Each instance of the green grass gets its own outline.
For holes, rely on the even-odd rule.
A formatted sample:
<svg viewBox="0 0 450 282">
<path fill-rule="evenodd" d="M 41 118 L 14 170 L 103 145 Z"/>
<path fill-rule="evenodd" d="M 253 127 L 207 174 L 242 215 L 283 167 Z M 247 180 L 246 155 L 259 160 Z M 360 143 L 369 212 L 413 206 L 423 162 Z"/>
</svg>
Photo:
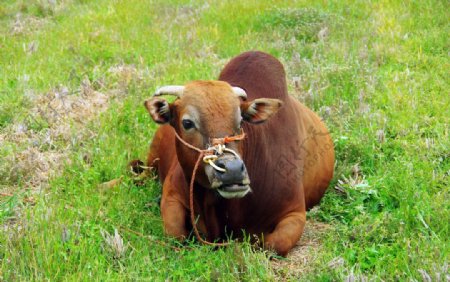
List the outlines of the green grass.
<svg viewBox="0 0 450 282">
<path fill-rule="evenodd" d="M 0 197 L 0 280 L 164 280 L 265 280 L 284 279 L 329 281 L 363 276 L 377 280 L 442 279 L 448 274 L 450 205 L 449 119 L 450 115 L 448 38 L 449 30 L 447 2 L 443 1 L 267 1 L 217 1 L 206 4 L 201 1 L 55 1 L 7 1 L 0 6 L 0 190 L 14 195 Z M 291 276 L 289 270 L 274 270 L 266 253 L 253 249 L 245 242 L 218 251 L 191 241 L 182 245 L 163 236 L 159 205 L 160 185 L 149 180 L 143 187 L 135 186 L 126 170 L 127 161 L 144 157 L 155 129 L 141 103 L 156 87 L 168 83 L 178 84 L 195 79 L 214 79 L 228 60 L 241 52 L 256 49 L 276 55 L 285 64 L 291 93 L 324 117 L 335 141 L 337 161 L 335 178 L 319 208 L 310 214 L 308 218 L 327 223 L 333 227 L 321 239 L 321 245 L 302 277 Z M 81 95 L 78 90 L 88 78 L 92 89 L 110 97 L 109 108 L 82 126 L 73 120 L 72 136 L 83 136 L 76 140 L 60 138 L 50 145 L 37 147 L 43 153 L 64 152 L 63 165 L 43 190 L 33 188 L 32 173 L 23 167 L 14 172 L 22 152 L 34 144 L 1 138 L 10 135 L 18 125 L 25 124 L 31 136 L 43 136 L 55 126 L 44 120 L 37 125 L 28 117 L 36 101 L 29 96 L 58 92 L 65 86 L 73 97 Z M 101 231 L 113 233 L 117 228 L 127 248 L 121 253 L 106 244 Z M 97 188 L 98 184 L 122 176 L 125 180 L 117 187 L 106 191 Z M 133 234 L 130 229 L 149 237 Z"/>
</svg>

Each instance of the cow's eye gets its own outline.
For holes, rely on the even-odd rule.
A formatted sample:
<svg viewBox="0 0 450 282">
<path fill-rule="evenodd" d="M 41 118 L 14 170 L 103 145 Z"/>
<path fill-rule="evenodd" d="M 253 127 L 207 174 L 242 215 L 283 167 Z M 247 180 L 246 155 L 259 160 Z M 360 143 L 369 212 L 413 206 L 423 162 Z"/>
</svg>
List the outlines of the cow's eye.
<svg viewBox="0 0 450 282">
<path fill-rule="evenodd" d="M 183 119 L 182 122 L 182 124 L 185 130 L 189 130 L 190 129 L 195 128 L 195 126 L 194 122 L 188 119 Z"/>
</svg>

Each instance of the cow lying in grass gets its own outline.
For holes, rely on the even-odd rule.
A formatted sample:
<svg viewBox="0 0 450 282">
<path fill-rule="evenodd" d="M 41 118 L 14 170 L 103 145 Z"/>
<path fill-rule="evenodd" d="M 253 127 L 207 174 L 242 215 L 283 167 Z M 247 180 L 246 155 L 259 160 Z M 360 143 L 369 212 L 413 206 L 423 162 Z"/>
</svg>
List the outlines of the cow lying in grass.
<svg viewBox="0 0 450 282">
<path fill-rule="evenodd" d="M 318 116 L 306 107 L 288 95 L 284 69 L 280 62 L 270 55 L 260 52 L 246 52 L 232 59 L 221 73 L 218 81 L 194 81 L 182 86 L 166 86 L 157 90 L 155 97 L 145 102 L 145 106 L 155 122 L 161 124 L 152 141 L 146 164 L 155 168 L 163 185 L 161 212 L 166 234 L 181 239 L 185 238 L 194 226 L 210 241 L 220 241 L 228 237 L 239 238 L 246 234 L 256 235 L 267 249 L 271 249 L 284 256 L 293 248 L 303 233 L 306 220 L 306 211 L 320 201 L 333 175 L 334 159 L 333 143 L 324 125 Z M 172 104 L 159 96 L 174 94 L 177 98 Z"/>
</svg>

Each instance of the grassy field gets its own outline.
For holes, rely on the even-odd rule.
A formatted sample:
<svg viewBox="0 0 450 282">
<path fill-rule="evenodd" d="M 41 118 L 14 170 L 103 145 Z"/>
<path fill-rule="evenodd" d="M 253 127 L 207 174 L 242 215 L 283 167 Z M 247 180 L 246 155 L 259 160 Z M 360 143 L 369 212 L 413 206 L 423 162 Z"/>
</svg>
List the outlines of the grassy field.
<svg viewBox="0 0 450 282">
<path fill-rule="evenodd" d="M 402 280 L 449 281 L 450 174 L 449 9 L 447 1 L 183 1 L 36 0 L 22 1 L 2 0 L 0 8 L 0 281 L 45 280 L 153 280 L 158 281 L 201 280 L 296 280 L 315 281 L 344 280 Z M 160 184 L 151 180 L 137 187 L 125 166 L 130 159 L 144 158 L 155 128 L 142 104 L 159 85 L 183 83 L 195 79 L 215 79 L 228 60 L 246 50 L 263 50 L 279 58 L 286 67 L 291 94 L 321 115 L 332 133 L 336 148 L 337 160 L 335 177 L 320 206 L 309 213 L 309 240 L 303 241 L 306 247 L 285 259 L 268 260 L 268 254 L 241 243 L 217 250 L 191 242 L 181 244 L 164 237 L 159 212 Z M 112 179 L 122 179 L 114 188 L 98 185 Z M 323 232 L 316 232 L 317 226 L 325 226 Z"/>
</svg>

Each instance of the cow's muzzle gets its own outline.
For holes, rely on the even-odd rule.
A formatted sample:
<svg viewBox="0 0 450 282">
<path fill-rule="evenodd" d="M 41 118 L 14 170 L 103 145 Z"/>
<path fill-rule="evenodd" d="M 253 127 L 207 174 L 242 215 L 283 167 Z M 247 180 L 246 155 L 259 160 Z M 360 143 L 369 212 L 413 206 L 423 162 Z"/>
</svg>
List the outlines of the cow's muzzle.
<svg viewBox="0 0 450 282">
<path fill-rule="evenodd" d="M 241 198 L 251 191 L 249 184 L 251 183 L 244 163 L 242 159 L 234 155 L 229 154 L 225 154 L 214 160 L 214 166 L 206 166 L 205 171 L 211 184 L 211 188 L 216 189 L 221 196 L 228 199 L 233 198 Z"/>
</svg>

